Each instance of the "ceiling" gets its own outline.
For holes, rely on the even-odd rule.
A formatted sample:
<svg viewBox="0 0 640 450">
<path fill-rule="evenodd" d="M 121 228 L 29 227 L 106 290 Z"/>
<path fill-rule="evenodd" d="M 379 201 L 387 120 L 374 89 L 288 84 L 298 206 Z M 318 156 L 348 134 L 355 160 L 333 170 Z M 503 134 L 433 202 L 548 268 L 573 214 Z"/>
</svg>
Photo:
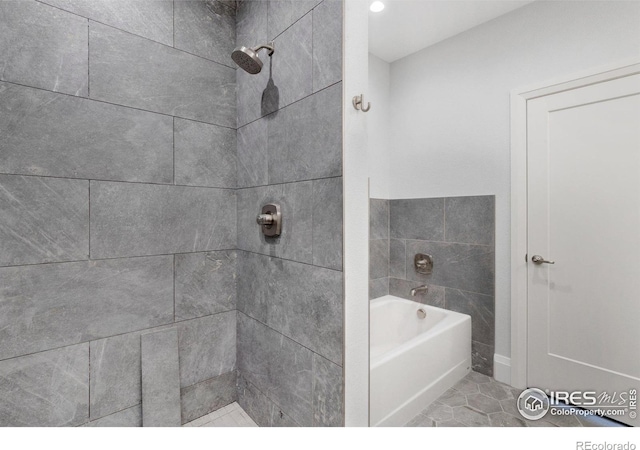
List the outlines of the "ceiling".
<svg viewBox="0 0 640 450">
<path fill-rule="evenodd" d="M 472 28 L 528 4 L 533 0 L 430 0 L 382 0 L 386 8 L 380 13 L 369 12 L 369 52 L 390 63 L 429 46 Z"/>
</svg>

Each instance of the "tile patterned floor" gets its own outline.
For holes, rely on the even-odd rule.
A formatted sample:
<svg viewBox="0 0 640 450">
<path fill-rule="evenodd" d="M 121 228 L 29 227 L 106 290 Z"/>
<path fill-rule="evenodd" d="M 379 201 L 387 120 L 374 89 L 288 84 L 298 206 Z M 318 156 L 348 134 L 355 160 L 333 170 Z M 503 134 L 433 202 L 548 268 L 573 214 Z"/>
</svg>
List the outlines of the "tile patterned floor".
<svg viewBox="0 0 640 450">
<path fill-rule="evenodd" d="M 247 414 L 237 402 L 235 402 L 218 410 L 183 425 L 183 427 L 256 427 L 258 426 Z"/>
<path fill-rule="evenodd" d="M 473 371 L 464 378 L 404 426 L 411 427 L 564 427 L 621 426 L 612 420 L 595 417 L 586 417 L 573 415 L 563 416 L 547 414 L 542 420 L 532 421 L 523 418 L 519 413 L 516 407 L 516 399 L 520 395 L 521 390 L 498 382 L 487 376 Z"/>
</svg>

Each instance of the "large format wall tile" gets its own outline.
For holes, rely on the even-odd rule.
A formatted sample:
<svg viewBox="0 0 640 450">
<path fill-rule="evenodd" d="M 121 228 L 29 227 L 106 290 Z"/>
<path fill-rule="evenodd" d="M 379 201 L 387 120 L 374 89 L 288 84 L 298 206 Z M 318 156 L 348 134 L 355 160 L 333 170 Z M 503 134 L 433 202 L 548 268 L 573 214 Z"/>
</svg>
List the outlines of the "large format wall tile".
<svg viewBox="0 0 640 450">
<path fill-rule="evenodd" d="M 236 265 L 237 253 L 233 250 L 216 252 L 181 254 L 175 255 L 175 316 L 177 321 L 205 316 L 236 309 Z"/>
<path fill-rule="evenodd" d="M 15 85 L 0 82 L 0 171 L 7 173 L 107 180 L 169 183 L 173 182 L 173 140 L 172 119 L 165 116 Z"/>
<path fill-rule="evenodd" d="M 81 96 L 88 96 L 88 47 L 87 20 L 57 9 L 32 1 L 9 0 L 0 2 L 0 29 L 3 33 L 0 42 L 0 80 L 7 81 L 64 93 Z"/>
<path fill-rule="evenodd" d="M 482 294 L 494 295 L 494 251 L 492 247 L 472 245 L 409 240 L 407 244 L 406 267 L 412 267 L 414 255 L 420 253 L 432 255 L 434 260 L 434 266 L 432 274 L 428 275 L 419 274 L 409 269 L 407 275 L 410 280 L 420 281 Z"/>
<path fill-rule="evenodd" d="M 227 188 L 235 188 L 237 171 L 236 162 L 236 131 L 228 128 L 176 118 L 175 123 L 174 149 L 175 153 L 175 184 L 180 185 L 188 185 Z"/>
<path fill-rule="evenodd" d="M 181 392 L 182 423 L 189 422 L 227 405 L 237 400 L 236 378 L 236 371 L 233 370 L 217 377 L 183 388 Z"/>
<path fill-rule="evenodd" d="M 406 241 L 397 239 L 389 239 L 389 276 L 395 278 L 406 279 L 407 264 L 406 257 Z M 415 271 L 415 268 L 412 260 L 408 270 Z"/>
<path fill-rule="evenodd" d="M 495 196 L 476 196 L 474 197 L 459 197 L 445 198 L 445 205 L 446 227 L 445 229 L 446 241 L 452 242 L 489 245 L 493 245 L 494 241 L 495 219 Z"/>
<path fill-rule="evenodd" d="M 381 278 L 377 279 L 369 279 L 369 301 L 389 294 L 389 278 Z"/>
<path fill-rule="evenodd" d="M 389 239 L 389 200 L 370 198 L 369 207 L 370 218 L 369 239 Z"/>
<path fill-rule="evenodd" d="M 251 187 L 264 185 L 268 185 L 268 142 L 267 119 L 260 119 L 238 129 L 237 136 L 237 183 L 238 187 Z"/>
<path fill-rule="evenodd" d="M 174 24 L 175 28 L 175 47 L 231 67 L 235 66 L 231 58 L 231 54 L 235 47 L 236 33 L 236 13 L 235 9 L 219 1 L 211 0 L 194 1 L 190 0 L 176 0 L 174 4 L 175 12 Z"/>
<path fill-rule="evenodd" d="M 269 183 L 278 183 L 340 176 L 342 172 L 342 82 L 279 111 L 269 122 Z"/>
<path fill-rule="evenodd" d="M 456 289 L 446 288 L 446 308 L 450 310 L 470 315 L 472 318 L 472 338 L 474 341 L 493 346 L 494 342 L 495 325 L 494 300 L 493 296 L 484 295 L 463 291 Z"/>
<path fill-rule="evenodd" d="M 343 0 L 325 0 L 313 10 L 313 91 L 315 92 L 337 82 L 342 80 L 342 61 L 343 55 L 342 48 L 343 22 L 342 18 Z"/>
<path fill-rule="evenodd" d="M 254 421 L 260 427 L 270 427 L 272 418 L 273 402 L 261 392 L 253 385 L 246 380 L 242 373 L 238 373 L 237 392 L 238 398 L 238 402 L 243 409 Z"/>
<path fill-rule="evenodd" d="M 268 38 L 273 39 L 290 27 L 316 6 L 322 0 L 268 0 Z"/>
<path fill-rule="evenodd" d="M 490 345 L 485 344 L 472 340 L 472 370 L 479 372 L 488 376 L 493 376 L 493 369 L 494 347 Z"/>
<path fill-rule="evenodd" d="M 238 214 L 238 236 L 237 245 L 239 249 L 275 256 L 307 263 L 311 263 L 313 258 L 311 241 L 313 226 L 313 182 L 301 182 L 237 190 Z M 282 231 L 280 237 L 266 237 L 256 223 L 256 217 L 261 211 L 262 206 L 269 203 L 279 204 L 282 212 Z"/>
<path fill-rule="evenodd" d="M 229 127 L 236 128 L 236 106 L 235 69 L 153 42 L 96 23 L 90 22 L 90 68 L 91 98 L 108 101 L 114 103 Z"/>
<path fill-rule="evenodd" d="M 239 313 L 238 318 L 238 368 L 247 381 L 255 386 L 281 408 L 284 413 L 303 426 L 311 426 L 313 422 L 313 401 L 312 397 L 313 377 L 313 353 L 308 349 L 285 337 L 257 321 Z"/>
<path fill-rule="evenodd" d="M 0 175 L 0 259 L 0 266 L 88 259 L 88 245 L 89 191 L 88 181 L 5 175 Z"/>
<path fill-rule="evenodd" d="M 406 199 L 390 200 L 390 237 L 398 239 L 416 239 L 434 241 L 444 241 L 444 198 L 435 198 L 433 199 Z"/>
<path fill-rule="evenodd" d="M 210 316 L 178 323 L 180 359 L 180 384 L 183 388 L 221 375 L 235 369 L 236 365 L 236 311 L 231 311 Z"/>
<path fill-rule="evenodd" d="M 380 239 L 378 240 L 369 240 L 369 275 L 370 279 L 374 279 L 385 278 L 389 276 L 389 240 Z"/>
<path fill-rule="evenodd" d="M 276 50 L 271 59 L 273 67 L 264 67 L 263 70 L 270 70 L 270 78 L 278 92 L 278 101 L 273 103 L 280 108 L 286 106 L 311 94 L 313 90 L 312 81 L 312 18 L 309 14 L 297 22 L 276 39 L 274 44 Z"/>
<path fill-rule="evenodd" d="M 64 263 L 3 268 L 0 271 L 0 359 L 7 358 L 147 328 L 173 322 L 173 303 L 172 256 L 159 257 Z"/>
<path fill-rule="evenodd" d="M 0 426 L 72 426 L 82 424 L 88 420 L 89 408 L 88 402 L 89 394 L 89 344 L 82 344 L 21 357 L 0 362 Z"/>
<path fill-rule="evenodd" d="M 319 356 L 314 354 L 313 357 L 313 370 L 314 374 L 313 383 L 313 400 L 314 426 L 323 426 L 338 427 L 343 426 L 343 373 L 342 368 Z"/>
<path fill-rule="evenodd" d="M 137 405 L 141 403 L 141 378 L 140 333 L 131 333 L 91 342 L 90 347 L 90 411 L 91 419 L 100 418 Z"/>
<path fill-rule="evenodd" d="M 313 181 L 313 237 L 312 241 L 313 251 L 313 265 L 324 267 L 342 271 L 343 251 L 343 177 L 338 177 Z"/>
<path fill-rule="evenodd" d="M 141 341 L 142 401 L 143 427 L 178 427 L 182 425 L 181 416 L 180 383 L 178 345 L 178 337 L 176 328 L 172 328 L 141 335 Z"/>
<path fill-rule="evenodd" d="M 43 2 L 73 13 L 120 29 L 167 45 L 173 45 L 173 0 L 114 0 L 102 1 L 80 0 L 41 0 Z"/>
<path fill-rule="evenodd" d="M 239 256 L 238 309 L 312 350 L 338 364 L 342 365 L 342 272 L 322 268 L 240 251 Z M 253 280 L 245 286 L 244 280 Z"/>
<path fill-rule="evenodd" d="M 83 427 L 142 427 L 142 409 L 140 404 L 132 407 L 84 424 Z"/>
<path fill-rule="evenodd" d="M 253 47 L 260 44 L 265 43 L 269 40 L 267 30 L 267 12 L 268 0 L 253 0 L 251 1 L 243 1 L 237 2 L 236 25 L 236 31 L 237 45 L 243 45 L 247 47 Z"/>
<path fill-rule="evenodd" d="M 91 181 L 91 258 L 101 258 L 191 252 L 234 248 L 236 244 L 235 195 L 233 191 L 208 188 L 101 182 Z"/>
</svg>

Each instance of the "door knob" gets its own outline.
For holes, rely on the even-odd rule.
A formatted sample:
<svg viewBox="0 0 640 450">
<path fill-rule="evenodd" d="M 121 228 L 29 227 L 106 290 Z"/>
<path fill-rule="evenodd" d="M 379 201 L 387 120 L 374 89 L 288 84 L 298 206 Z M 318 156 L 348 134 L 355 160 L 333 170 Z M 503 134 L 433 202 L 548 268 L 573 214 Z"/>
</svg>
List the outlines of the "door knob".
<svg viewBox="0 0 640 450">
<path fill-rule="evenodd" d="M 555 262 L 546 260 L 541 256 L 539 255 L 533 255 L 531 259 L 533 263 L 538 264 L 555 264 Z"/>
</svg>

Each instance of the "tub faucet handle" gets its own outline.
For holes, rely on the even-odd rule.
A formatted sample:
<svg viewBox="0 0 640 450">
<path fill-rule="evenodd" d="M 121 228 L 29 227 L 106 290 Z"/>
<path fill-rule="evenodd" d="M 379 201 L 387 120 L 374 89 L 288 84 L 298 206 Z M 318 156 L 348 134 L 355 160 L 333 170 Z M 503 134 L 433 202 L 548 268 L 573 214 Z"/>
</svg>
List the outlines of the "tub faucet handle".
<svg viewBox="0 0 640 450">
<path fill-rule="evenodd" d="M 410 292 L 411 296 L 415 296 L 419 293 L 424 293 L 425 295 L 428 291 L 428 287 L 424 285 L 422 285 L 412 289 L 411 290 Z"/>
</svg>

